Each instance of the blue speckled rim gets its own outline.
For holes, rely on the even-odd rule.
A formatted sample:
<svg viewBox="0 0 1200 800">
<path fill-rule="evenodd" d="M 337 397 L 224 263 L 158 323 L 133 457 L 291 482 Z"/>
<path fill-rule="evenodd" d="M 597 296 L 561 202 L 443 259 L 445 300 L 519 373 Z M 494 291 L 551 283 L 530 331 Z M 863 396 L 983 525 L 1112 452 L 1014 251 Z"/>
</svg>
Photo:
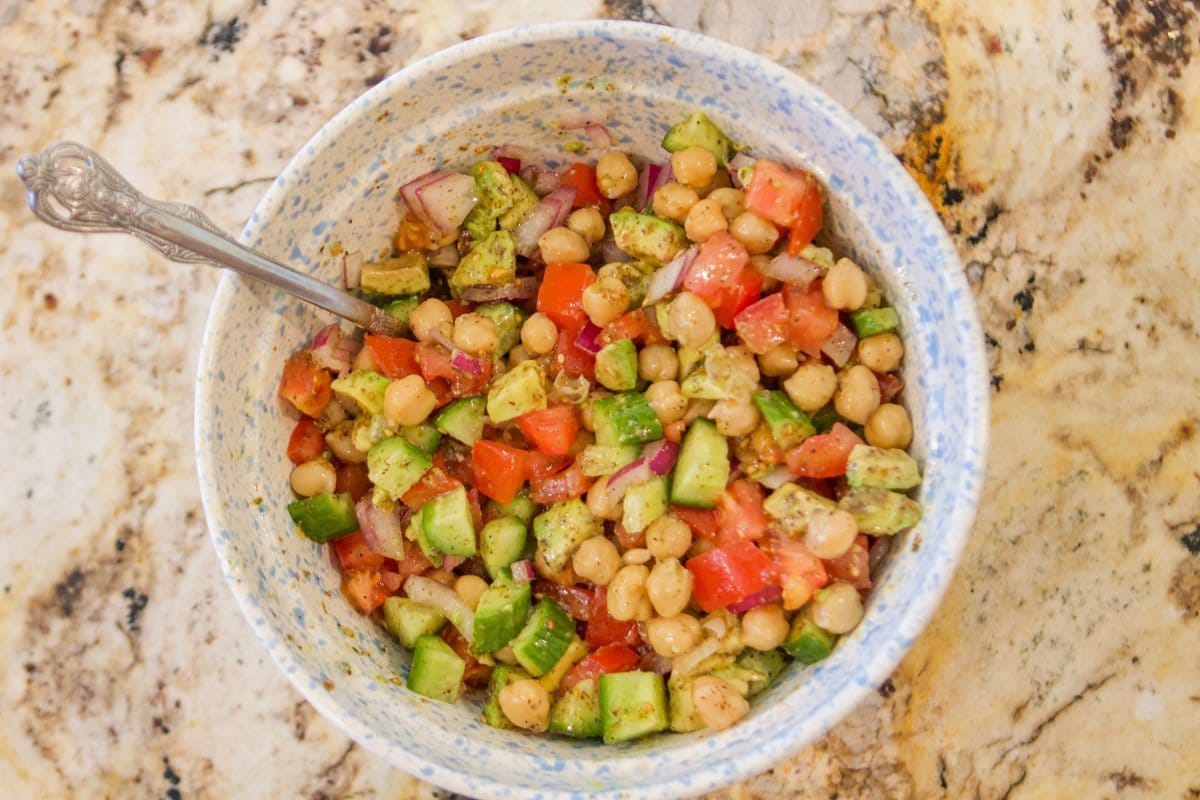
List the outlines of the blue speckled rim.
<svg viewBox="0 0 1200 800">
<path fill-rule="evenodd" d="M 241 238 L 249 242 L 259 235 L 299 174 L 303 174 L 318 150 L 392 91 L 393 83 L 433 74 L 517 40 L 529 43 L 602 34 L 609 38 L 647 42 L 669 37 L 675 47 L 699 53 L 716 62 L 753 62 L 777 85 L 798 96 L 808 96 L 824 109 L 829 127 L 852 142 L 918 219 L 924 241 L 949 273 L 945 284 L 970 307 L 958 308 L 952 321 L 963 338 L 956 353 L 963 373 L 957 385 L 972 416 L 965 420 L 961 441 L 934 443 L 959 453 L 954 479 L 960 488 L 945 516 L 938 519 L 937 536 L 927 535 L 922 546 L 948 566 L 914 585 L 896 613 L 900 621 L 885 635 L 874 636 L 853 669 L 830 675 L 817 667 L 830 700 L 810 711 L 802 725 L 793 725 L 786 697 L 731 731 L 708 736 L 666 753 L 621 754 L 620 773 L 641 778 L 600 791 L 522 790 L 499 778 L 456 771 L 419 757 L 378 736 L 305 674 L 294 652 L 258 606 L 257 584 L 235 564 L 228 512 L 216 485 L 217 453 L 205 434 L 214 427 L 220 381 L 216 357 L 218 333 L 228 324 L 227 309 L 240 281 L 233 274 L 222 277 L 201 346 L 195 407 L 197 463 L 206 516 L 223 571 L 239 605 L 261 642 L 292 683 L 324 716 L 338 724 L 349 736 L 404 770 L 459 793 L 477 797 L 583 798 L 588 797 L 655 798 L 698 795 L 762 772 L 833 726 L 888 677 L 932 616 L 949 582 L 967 539 L 981 489 L 988 430 L 988 392 L 981 331 L 953 247 L 924 196 L 891 153 L 856 120 L 799 76 L 746 50 L 699 34 L 633 22 L 587 21 L 532 26 L 486 35 L 430 56 L 382 82 L 346 107 L 311 139 L 267 191 Z M 657 769 L 662 758 L 682 758 L 699 753 L 711 757 L 705 768 L 684 778 L 663 779 Z M 759 733 L 753 752 L 735 761 L 719 759 L 724 747 L 749 731 Z M 596 751 L 580 751 L 580 759 L 594 764 Z M 837 193 L 836 176 L 830 188 Z"/>
</svg>

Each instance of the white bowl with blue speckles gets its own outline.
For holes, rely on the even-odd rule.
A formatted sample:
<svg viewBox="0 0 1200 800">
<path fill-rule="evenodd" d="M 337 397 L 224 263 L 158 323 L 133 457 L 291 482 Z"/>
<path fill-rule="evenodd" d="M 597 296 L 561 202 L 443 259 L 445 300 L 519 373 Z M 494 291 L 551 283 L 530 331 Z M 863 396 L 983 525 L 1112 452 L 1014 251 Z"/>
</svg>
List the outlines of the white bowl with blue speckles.
<svg viewBox="0 0 1200 800">
<path fill-rule="evenodd" d="M 282 363 L 330 317 L 281 293 L 226 274 L 217 292 L 200 359 L 196 400 L 196 440 L 204 506 L 226 578 L 254 631 L 284 673 L 313 705 L 360 744 L 414 775 L 473 798 L 660 798 L 701 794 L 758 773 L 823 735 L 890 674 L 932 615 L 949 582 L 970 529 L 983 477 L 987 424 L 986 372 L 973 301 L 949 240 L 925 198 L 889 151 L 844 110 L 793 73 L 745 50 L 700 35 L 642 24 L 594 21 L 537 26 L 481 37 L 432 56 L 375 86 L 323 127 L 276 179 L 247 224 L 241 240 L 334 283 L 340 276 L 328 246 L 335 241 L 371 253 L 386 249 L 395 223 L 394 194 L 399 184 L 440 164 L 461 168 L 479 157 L 475 148 L 510 142 L 563 158 L 562 143 L 576 139 L 553 123 L 559 119 L 604 118 L 621 148 L 661 160 L 658 141 L 668 126 L 699 107 L 752 152 L 813 170 L 829 188 L 831 229 L 880 280 L 900 311 L 908 351 L 904 376 L 917 435 L 913 451 L 924 467 L 922 523 L 903 537 L 877 581 L 864 622 L 815 667 L 795 666 L 754 704 L 749 716 L 725 733 L 664 734 L 617 747 L 497 730 L 482 724 L 478 703 L 441 704 L 404 690 L 409 658 L 375 624 L 355 612 L 339 593 L 339 578 L 325 550 L 297 536 L 284 508 L 291 499 L 284 445 L 294 421 L 284 410 L 276 392 Z"/>
</svg>

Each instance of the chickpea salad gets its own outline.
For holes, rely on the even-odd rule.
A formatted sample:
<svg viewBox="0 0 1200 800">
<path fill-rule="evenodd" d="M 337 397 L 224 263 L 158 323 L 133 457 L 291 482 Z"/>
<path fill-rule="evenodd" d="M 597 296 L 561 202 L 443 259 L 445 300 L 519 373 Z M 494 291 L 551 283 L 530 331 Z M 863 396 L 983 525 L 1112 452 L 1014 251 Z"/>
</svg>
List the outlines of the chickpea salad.
<svg viewBox="0 0 1200 800">
<path fill-rule="evenodd" d="M 648 164 L 617 150 L 558 169 L 524 163 L 505 147 L 464 171 L 436 170 L 400 187 L 400 220 L 390 257 L 368 262 L 360 252 L 341 253 L 346 284 L 402 321 L 407 336 L 351 335 L 332 323 L 284 364 L 280 395 L 301 414 L 286 446 L 296 500 L 287 511 L 303 536 L 332 549 L 345 597 L 413 653 L 406 687 L 429 698 L 453 703 L 466 691 L 483 691 L 483 714 L 489 725 L 620 743 L 661 731 L 722 730 L 736 723 L 790 662 L 816 663 L 859 624 L 875 572 L 893 537 L 917 523 L 922 510 L 908 494 L 922 478 L 907 450 L 913 434 L 898 373 L 904 354 L 898 316 L 864 268 L 814 243 L 823 222 L 823 190 L 813 175 L 743 153 L 700 112 L 671 128 L 661 142 L 670 159 Z"/>
</svg>

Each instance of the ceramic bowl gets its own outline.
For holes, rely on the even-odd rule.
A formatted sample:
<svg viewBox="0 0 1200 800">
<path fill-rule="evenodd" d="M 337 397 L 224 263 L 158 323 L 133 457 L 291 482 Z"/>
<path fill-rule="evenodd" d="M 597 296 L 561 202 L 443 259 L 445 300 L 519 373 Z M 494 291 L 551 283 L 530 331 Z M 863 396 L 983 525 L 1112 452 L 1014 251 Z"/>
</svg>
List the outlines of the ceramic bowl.
<svg viewBox="0 0 1200 800">
<path fill-rule="evenodd" d="M 815 667 L 794 666 L 753 704 L 749 717 L 723 733 L 666 734 L 615 747 L 490 728 L 482 722 L 478 703 L 438 704 L 406 691 L 407 654 L 344 600 L 327 550 L 298 537 L 287 516 L 289 463 L 283 452 L 293 421 L 276 394 L 281 365 L 330 317 L 281 293 L 226 274 L 219 287 L 203 341 L 196 398 L 196 440 L 203 497 L 212 538 L 229 584 L 255 633 L 284 673 L 314 706 L 360 744 L 413 775 L 475 798 L 668 797 L 700 794 L 753 775 L 821 736 L 888 677 L 931 616 L 951 577 L 972 523 L 983 472 L 987 421 L 986 371 L 972 297 L 939 219 L 893 155 L 847 112 L 798 76 L 748 51 L 696 34 L 645 24 L 595 21 L 536 26 L 484 36 L 431 56 L 373 87 L 325 125 L 285 168 L 258 204 L 242 234 L 242 241 L 334 283 L 340 275 L 330 245 L 340 243 L 372 253 L 386 249 L 396 220 L 393 198 L 399 184 L 436 166 L 460 167 L 478 159 L 478 148 L 514 142 L 559 162 L 574 157 L 563 148 L 581 137 L 558 123 L 602 120 L 621 148 L 661 160 L 659 140 L 669 125 L 700 108 L 753 153 L 812 169 L 828 187 L 830 230 L 882 283 L 900 311 L 908 349 L 904 378 L 917 436 L 913 451 L 924 467 L 922 523 L 903 536 L 878 579 L 863 623 Z"/>
</svg>

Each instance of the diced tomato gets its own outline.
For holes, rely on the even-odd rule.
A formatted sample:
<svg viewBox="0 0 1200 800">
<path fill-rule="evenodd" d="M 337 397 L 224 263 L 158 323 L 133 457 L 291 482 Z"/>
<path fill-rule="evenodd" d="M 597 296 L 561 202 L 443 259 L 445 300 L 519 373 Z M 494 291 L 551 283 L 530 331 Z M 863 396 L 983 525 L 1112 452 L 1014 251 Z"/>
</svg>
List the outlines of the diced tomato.
<svg viewBox="0 0 1200 800">
<path fill-rule="evenodd" d="M 443 494 L 463 485 L 460 481 L 452 477 L 442 468 L 435 465 L 425 472 L 419 481 L 415 484 L 401 497 L 401 501 L 411 509 L 418 510 L 428 501 Z"/>
<path fill-rule="evenodd" d="M 762 289 L 762 276 L 757 270 L 751 267 L 745 267 L 733 284 L 729 287 L 725 296 L 722 301 L 713 311 L 715 319 L 722 328 L 733 329 L 735 317 L 758 299 Z"/>
<path fill-rule="evenodd" d="M 846 426 L 840 422 L 834 424 L 828 433 L 811 436 L 798 446 L 787 453 L 785 457 L 788 468 L 795 475 L 808 478 L 834 478 L 844 474 L 851 449 L 864 442 Z"/>
<path fill-rule="evenodd" d="M 320 416 L 332 398 L 331 385 L 332 381 L 331 372 L 320 366 L 310 350 L 301 350 L 291 355 L 283 368 L 280 390 L 281 396 L 304 414 L 314 418 Z"/>
<path fill-rule="evenodd" d="M 787 341 L 790 333 L 789 316 L 784 300 L 782 292 L 776 292 L 752 304 L 740 312 L 734 319 L 734 327 L 742 341 L 752 352 L 761 354 Z"/>
<path fill-rule="evenodd" d="M 598 675 L 632 671 L 637 668 L 639 661 L 637 653 L 627 645 L 613 644 L 598 648 L 582 660 L 564 677 L 563 686 L 568 691 L 578 683 L 587 679 L 597 679 Z"/>
<path fill-rule="evenodd" d="M 823 206 L 821 190 L 816 180 L 812 179 L 809 187 L 798 208 L 796 218 L 789 235 L 787 250 L 790 255 L 797 256 L 806 246 L 811 243 L 823 225 Z"/>
<path fill-rule="evenodd" d="M 586 378 L 591 382 L 595 382 L 595 355 L 579 347 L 575 343 L 582 326 L 560 330 L 550 367 L 550 371 L 556 375 L 560 370 L 573 377 L 582 376 Z"/>
<path fill-rule="evenodd" d="M 622 550 L 626 551 L 634 549 L 646 548 L 646 538 L 645 531 L 633 532 L 625 528 L 621 520 L 614 522 L 613 531 Z"/>
<path fill-rule="evenodd" d="M 789 340 L 792 345 L 815 357 L 819 356 L 821 345 L 836 331 L 839 320 L 837 311 L 826 305 L 823 294 L 820 280 L 815 282 L 804 290 L 790 284 L 784 286 L 783 295 L 789 318 Z"/>
<path fill-rule="evenodd" d="M 702 244 L 684 278 L 684 287 L 704 300 L 712 309 L 720 306 L 732 287 L 737 283 L 749 262 L 749 254 L 741 243 L 726 231 L 719 231 Z"/>
<path fill-rule="evenodd" d="M 765 535 L 769 523 L 763 508 L 764 495 L 758 482 L 746 479 L 735 480 L 719 497 L 716 510 L 718 529 L 717 545 L 722 546 L 738 540 L 757 541 Z"/>
<path fill-rule="evenodd" d="M 339 466 L 336 472 L 335 493 L 341 493 L 345 492 L 350 494 L 352 499 L 357 502 L 371 490 L 372 486 L 366 465 L 361 463 L 350 463 Z"/>
<path fill-rule="evenodd" d="M 557 474 L 541 480 L 531 482 L 530 497 L 536 503 L 545 505 L 570 499 L 583 495 L 591 486 L 595 482 L 595 478 L 584 475 L 581 463 L 577 462 L 565 470 Z"/>
<path fill-rule="evenodd" d="M 571 165 L 560 177 L 560 186 L 572 186 L 576 188 L 576 194 L 573 204 L 573 208 L 595 207 L 606 217 L 611 207 L 610 201 L 600 192 L 596 178 L 595 167 L 584 162 L 578 162 Z"/>
<path fill-rule="evenodd" d="M 529 475 L 528 455 L 526 451 L 498 442 L 480 439 L 473 444 L 471 461 L 474 478 L 474 487 L 490 498 L 502 504 L 508 504 L 517 495 Z"/>
<path fill-rule="evenodd" d="M 468 490 L 467 494 L 470 512 L 471 512 L 473 524 L 476 531 L 481 530 L 483 523 L 483 518 L 482 505 L 480 497 L 480 493 L 477 489 L 473 488 Z"/>
<path fill-rule="evenodd" d="M 881 403 L 889 403 L 902 391 L 904 384 L 903 380 L 891 373 L 876 374 L 877 381 L 879 385 L 880 393 Z"/>
<path fill-rule="evenodd" d="M 825 564 L 806 547 L 801 541 L 780 535 L 774 535 L 767 538 L 764 543 L 764 548 L 770 555 L 778 571 L 782 593 L 782 601 L 785 609 L 794 610 L 803 606 L 812 596 L 814 592 L 827 584 L 829 580 Z"/>
<path fill-rule="evenodd" d="M 492 667 L 480 663 L 475 656 L 471 646 L 461 634 L 454 625 L 443 625 L 438 635 L 445 641 L 466 664 L 462 683 L 469 687 L 480 688 L 487 685 L 491 675 Z"/>
<path fill-rule="evenodd" d="M 589 320 L 582 308 L 582 295 L 585 288 L 595 281 L 595 273 L 587 264 L 564 262 L 555 262 L 546 265 L 537 299 L 537 310 L 547 315 L 560 329 L 567 328 L 579 329 Z"/>
<path fill-rule="evenodd" d="M 443 378 L 437 378 L 432 380 L 426 380 L 426 385 L 435 396 L 437 407 L 440 408 L 446 405 L 455 398 L 451 390 L 451 385 L 449 381 Z"/>
<path fill-rule="evenodd" d="M 602 586 L 597 586 L 595 592 L 595 596 L 591 617 L 587 624 L 585 632 L 585 641 L 589 648 L 596 648 L 611 644 L 620 644 L 635 646 L 641 641 L 636 621 L 618 621 L 610 615 L 607 608 L 606 589 Z"/>
<path fill-rule="evenodd" d="M 624 339 L 628 339 L 643 345 L 649 345 L 661 343 L 667 341 L 655 323 L 645 309 L 639 308 L 628 312 L 618 317 L 603 328 L 599 337 L 600 344 L 605 345 Z"/>
<path fill-rule="evenodd" d="M 530 480 L 534 482 L 542 481 L 565 470 L 575 462 L 571 456 L 552 456 L 536 451 L 530 451 L 528 455 L 528 459 Z"/>
<path fill-rule="evenodd" d="M 790 169 L 776 162 L 761 158 L 755 162 L 752 179 L 745 189 L 745 208 L 783 228 L 792 228 L 803 213 L 808 211 L 814 195 L 819 209 L 820 197 L 816 180 L 806 172 Z"/>
<path fill-rule="evenodd" d="M 528 412 L 516 419 L 517 424 L 526 439 L 542 453 L 550 455 L 564 455 L 569 452 L 579 431 L 580 425 L 579 415 L 575 407 L 563 404 Z"/>
<path fill-rule="evenodd" d="M 753 543 L 748 541 L 735 541 L 689 559 L 685 565 L 694 577 L 693 597 L 706 613 L 729 606 L 762 590 L 775 581 L 775 568 L 771 559 Z"/>
<path fill-rule="evenodd" d="M 404 539 L 403 543 L 404 553 L 404 558 L 396 563 L 396 571 L 400 577 L 402 584 L 410 575 L 420 574 L 432 569 L 432 565 L 420 550 L 418 545 L 414 542 Z"/>
<path fill-rule="evenodd" d="M 316 421 L 309 417 L 302 417 L 297 423 L 289 438 L 286 452 L 289 459 L 297 465 L 318 458 L 325 449 L 324 437 Z"/>
<path fill-rule="evenodd" d="M 472 462 L 472 449 L 453 441 L 449 441 L 442 444 L 433 457 L 434 465 L 440 467 L 446 474 L 467 486 L 473 485 L 474 481 Z"/>
<path fill-rule="evenodd" d="M 364 345 L 378 365 L 381 373 L 393 380 L 416 374 L 422 374 L 416 356 L 418 343 L 410 340 L 367 333 L 364 337 Z"/>
<path fill-rule="evenodd" d="M 827 561 L 826 566 L 830 575 L 834 579 L 850 583 L 860 590 L 870 589 L 872 585 L 869 562 L 869 541 L 865 535 L 860 534 L 847 552 L 839 558 Z"/>
<path fill-rule="evenodd" d="M 697 509 L 673 504 L 671 513 L 689 526 L 694 536 L 700 538 L 715 540 L 717 536 L 718 528 L 717 516 L 715 510 Z"/>
<path fill-rule="evenodd" d="M 378 570 L 384 566 L 385 557 L 372 551 L 367 544 L 364 534 L 360 531 L 338 539 L 333 543 L 340 563 L 344 571 L 355 570 Z"/>
<path fill-rule="evenodd" d="M 376 569 L 355 569 L 347 572 L 343 578 L 342 587 L 343 592 L 354 606 L 363 614 L 369 614 L 381 605 L 390 596 L 396 593 L 402 584 L 398 573 Z"/>
<path fill-rule="evenodd" d="M 535 597 L 539 599 L 548 598 L 564 609 L 573 619 L 586 622 L 593 616 L 594 594 L 591 590 L 578 585 L 566 585 L 550 580 L 539 580 L 533 585 L 532 590 Z"/>
<path fill-rule="evenodd" d="M 490 359 L 481 359 L 482 371 L 477 375 L 454 367 L 451 361 L 451 354 L 443 347 L 437 344 L 422 342 L 415 346 L 415 359 L 422 375 L 432 389 L 431 382 L 438 378 L 448 380 L 450 384 L 450 394 L 455 397 L 473 396 L 483 393 L 491 378 L 493 363 Z"/>
</svg>

